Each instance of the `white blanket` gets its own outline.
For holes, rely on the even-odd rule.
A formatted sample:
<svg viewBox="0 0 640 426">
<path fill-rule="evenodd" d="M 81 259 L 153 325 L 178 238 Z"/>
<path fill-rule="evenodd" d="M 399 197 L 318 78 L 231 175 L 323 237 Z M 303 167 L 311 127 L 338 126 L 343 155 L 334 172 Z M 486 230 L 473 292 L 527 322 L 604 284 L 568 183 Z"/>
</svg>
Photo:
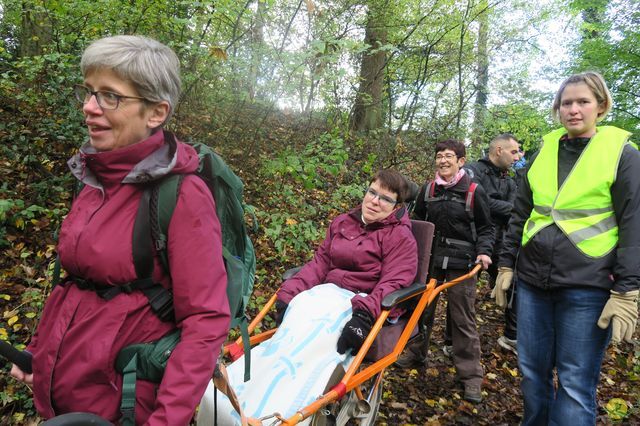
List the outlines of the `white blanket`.
<svg viewBox="0 0 640 426">
<path fill-rule="evenodd" d="M 346 370 L 353 357 L 336 353 L 337 341 L 345 324 L 351 317 L 351 299 L 354 293 L 331 284 L 322 284 L 299 294 L 291 301 L 281 325 L 272 338 L 251 350 L 251 380 L 243 383 L 244 369 L 244 356 L 228 366 L 229 379 L 239 399 L 246 416 L 257 418 L 277 413 L 287 418 L 320 397 L 332 373 L 338 364 L 342 363 Z M 201 403 L 196 422 L 200 426 L 214 426 L 214 386 L 210 381 Z M 218 425 L 240 425 L 240 419 L 228 400 L 221 392 L 217 392 Z M 275 420 L 271 418 L 262 424 L 270 424 Z"/>
</svg>

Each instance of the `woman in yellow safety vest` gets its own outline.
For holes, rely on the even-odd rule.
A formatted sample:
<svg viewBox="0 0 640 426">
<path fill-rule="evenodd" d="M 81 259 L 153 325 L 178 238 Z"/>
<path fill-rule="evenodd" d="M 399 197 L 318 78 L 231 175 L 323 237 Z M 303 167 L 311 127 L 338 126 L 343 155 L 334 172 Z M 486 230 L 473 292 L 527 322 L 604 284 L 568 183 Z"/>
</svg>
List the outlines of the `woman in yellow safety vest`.
<svg viewBox="0 0 640 426">
<path fill-rule="evenodd" d="M 593 71 L 571 76 L 562 83 L 554 99 L 553 114 L 563 127 L 544 136 L 542 146 L 529 164 L 522 184 L 519 188 L 499 264 L 499 273 L 493 295 L 500 306 L 506 306 L 505 292 L 511 284 L 515 268 L 518 290 L 517 296 L 518 314 L 517 347 L 522 378 L 521 387 L 524 399 L 523 425 L 594 425 L 596 420 L 596 390 L 603 356 L 609 341 L 631 340 L 638 314 L 637 299 L 640 280 L 640 188 L 640 152 L 629 140 L 630 133 L 612 126 L 595 126 L 606 116 L 612 105 L 610 93 L 602 77 Z M 554 385 L 553 372 L 555 367 L 558 379 L 557 390 Z"/>
</svg>

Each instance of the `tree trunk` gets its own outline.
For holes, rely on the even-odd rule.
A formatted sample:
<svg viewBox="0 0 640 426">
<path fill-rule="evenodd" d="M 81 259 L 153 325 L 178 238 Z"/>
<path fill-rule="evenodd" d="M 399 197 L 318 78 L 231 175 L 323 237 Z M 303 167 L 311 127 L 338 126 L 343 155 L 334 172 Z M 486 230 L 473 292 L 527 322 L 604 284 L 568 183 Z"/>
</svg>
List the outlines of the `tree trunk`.
<svg viewBox="0 0 640 426">
<path fill-rule="evenodd" d="M 259 72 L 262 61 L 264 45 L 264 24 L 265 2 L 258 0 L 254 23 L 251 29 L 251 44 L 252 48 L 251 55 L 251 63 L 249 72 L 248 89 L 249 98 L 253 101 L 256 96 L 256 89 L 258 81 Z"/>
<path fill-rule="evenodd" d="M 51 25 L 44 11 L 31 1 L 22 1 L 22 18 L 21 23 L 20 54 L 21 57 L 34 56 L 42 54 L 45 46 L 49 45 L 52 39 L 51 32 Z"/>
<path fill-rule="evenodd" d="M 387 42 L 387 30 L 385 26 L 385 18 L 382 12 L 384 7 L 379 11 L 372 7 L 368 11 L 365 33 L 365 43 L 371 46 L 363 54 L 360 71 L 360 83 L 351 115 L 351 129 L 360 132 L 364 132 L 380 128 L 383 124 L 383 110 L 382 101 L 384 81 L 384 72 L 386 65 L 386 51 L 377 50 Z"/>
<path fill-rule="evenodd" d="M 489 66 L 488 49 L 488 15 L 487 0 L 481 0 L 485 10 L 479 14 L 477 21 L 479 25 L 478 29 L 476 83 L 476 95 L 474 109 L 474 121 L 472 138 L 472 142 L 476 147 L 482 144 L 481 134 L 484 124 L 487 111 L 488 83 L 488 70 Z"/>
</svg>

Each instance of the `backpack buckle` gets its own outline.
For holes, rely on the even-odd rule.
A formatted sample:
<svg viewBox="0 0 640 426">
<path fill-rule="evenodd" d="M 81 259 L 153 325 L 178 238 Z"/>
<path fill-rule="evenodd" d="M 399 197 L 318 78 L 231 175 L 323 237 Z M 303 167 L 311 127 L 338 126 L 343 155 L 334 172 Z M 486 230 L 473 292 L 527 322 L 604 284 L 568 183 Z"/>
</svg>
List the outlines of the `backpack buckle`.
<svg viewBox="0 0 640 426">
<path fill-rule="evenodd" d="M 159 236 L 158 238 L 154 240 L 154 243 L 156 251 L 160 252 L 166 249 L 166 238 L 165 240 L 164 236 Z"/>
<path fill-rule="evenodd" d="M 159 291 L 150 298 L 149 299 L 149 303 L 151 306 L 153 312 L 158 316 L 161 321 L 168 322 L 174 321 L 174 317 L 173 300 L 172 294 L 167 290 L 163 288 L 163 291 Z"/>
<path fill-rule="evenodd" d="M 119 286 L 118 288 L 119 288 L 121 293 L 131 294 L 135 289 L 130 282 Z"/>
</svg>

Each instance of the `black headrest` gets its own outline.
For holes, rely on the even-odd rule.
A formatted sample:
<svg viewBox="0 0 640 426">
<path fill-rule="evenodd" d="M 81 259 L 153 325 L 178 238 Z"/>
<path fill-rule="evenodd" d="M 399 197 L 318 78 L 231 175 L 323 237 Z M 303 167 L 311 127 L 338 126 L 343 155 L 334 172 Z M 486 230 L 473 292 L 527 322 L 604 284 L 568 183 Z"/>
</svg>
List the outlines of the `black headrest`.
<svg viewBox="0 0 640 426">
<path fill-rule="evenodd" d="M 407 199 L 404 201 L 407 203 L 411 202 L 415 200 L 419 192 L 420 188 L 420 186 L 411 180 L 407 178 L 405 178 L 407 182 L 409 190 Z"/>
</svg>

